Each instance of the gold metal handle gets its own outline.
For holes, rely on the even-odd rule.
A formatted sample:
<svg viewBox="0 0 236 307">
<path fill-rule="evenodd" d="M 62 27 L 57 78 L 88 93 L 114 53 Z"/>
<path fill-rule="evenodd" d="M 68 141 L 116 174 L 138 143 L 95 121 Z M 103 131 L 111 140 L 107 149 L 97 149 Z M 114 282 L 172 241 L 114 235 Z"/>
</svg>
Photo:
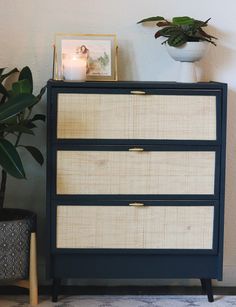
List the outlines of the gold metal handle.
<svg viewBox="0 0 236 307">
<path fill-rule="evenodd" d="M 144 91 L 130 91 L 131 94 L 138 95 L 144 95 L 147 93 Z"/>
<path fill-rule="evenodd" d="M 139 203 L 135 202 L 136 203 L 129 203 L 129 206 L 140 207 L 145 205 L 143 203 Z"/>
<path fill-rule="evenodd" d="M 134 152 L 140 152 L 144 151 L 144 148 L 138 147 L 132 147 L 134 148 L 129 148 L 129 151 Z"/>
</svg>

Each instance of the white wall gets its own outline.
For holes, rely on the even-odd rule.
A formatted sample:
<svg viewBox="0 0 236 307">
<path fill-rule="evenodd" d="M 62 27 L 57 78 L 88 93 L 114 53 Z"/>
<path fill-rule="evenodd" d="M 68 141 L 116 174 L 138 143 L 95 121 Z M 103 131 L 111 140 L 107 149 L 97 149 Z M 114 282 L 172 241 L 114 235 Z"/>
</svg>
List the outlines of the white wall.
<svg viewBox="0 0 236 307">
<path fill-rule="evenodd" d="M 211 32 L 219 38 L 217 47 L 212 47 L 209 54 L 199 65 L 199 74 L 203 80 L 213 80 L 229 83 L 228 122 L 226 209 L 225 238 L 224 279 L 223 284 L 235 286 L 236 280 L 236 229 L 235 225 L 236 213 L 236 163 L 235 158 L 236 148 L 236 123 L 235 119 L 236 111 L 235 101 L 236 97 L 236 21 L 235 16 L 236 4 L 234 0 L 221 1 L 205 0 L 192 1 L 186 0 L 179 1 L 167 0 L 163 1 L 157 0 L 142 1 L 132 0 L 101 0 L 97 1 L 91 0 L 49 0 L 0 0 L 0 41 L 0 66 L 6 66 L 10 68 L 16 66 L 20 68 L 28 64 L 34 73 L 35 89 L 41 88 L 52 75 L 52 45 L 55 32 L 76 33 L 116 33 L 118 37 L 119 49 L 119 72 L 120 80 L 175 80 L 177 64 L 170 59 L 160 41 L 154 39 L 155 27 L 137 25 L 136 22 L 142 18 L 160 14 L 167 18 L 186 15 L 204 20 L 211 16 L 210 27 Z M 7 198 L 8 206 L 16 206 L 28 208 L 37 211 L 39 217 L 40 241 L 40 262 L 42 276 L 44 269 L 44 265 L 45 219 L 45 168 L 38 167 L 33 161 L 29 163 L 30 158 L 26 153 L 28 181 L 9 180 Z M 40 123 L 36 139 L 26 139 L 26 142 L 35 142 L 45 154 L 45 127 Z M 46 103 L 45 99 L 37 109 L 45 113 Z M 183 283 L 190 284 L 189 280 Z"/>
</svg>

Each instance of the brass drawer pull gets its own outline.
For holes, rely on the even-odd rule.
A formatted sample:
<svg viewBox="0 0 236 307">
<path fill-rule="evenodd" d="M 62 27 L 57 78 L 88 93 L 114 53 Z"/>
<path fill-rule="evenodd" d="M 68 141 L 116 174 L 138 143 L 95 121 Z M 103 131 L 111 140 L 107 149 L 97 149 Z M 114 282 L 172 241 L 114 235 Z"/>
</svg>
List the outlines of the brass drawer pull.
<svg viewBox="0 0 236 307">
<path fill-rule="evenodd" d="M 129 203 L 129 206 L 140 207 L 145 205 L 143 203 L 139 203 L 135 202 L 136 203 Z"/>
<path fill-rule="evenodd" d="M 144 91 L 130 91 L 131 94 L 138 95 L 144 95 L 147 93 Z"/>
<path fill-rule="evenodd" d="M 138 147 L 132 147 L 134 148 L 129 148 L 129 151 L 134 152 L 143 152 L 144 150 L 144 148 Z"/>
</svg>

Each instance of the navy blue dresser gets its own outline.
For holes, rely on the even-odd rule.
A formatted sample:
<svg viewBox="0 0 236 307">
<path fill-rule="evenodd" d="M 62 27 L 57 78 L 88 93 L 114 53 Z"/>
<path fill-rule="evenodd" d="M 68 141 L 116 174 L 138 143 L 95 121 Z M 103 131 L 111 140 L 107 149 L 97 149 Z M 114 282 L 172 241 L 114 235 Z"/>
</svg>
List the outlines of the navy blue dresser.
<svg viewBox="0 0 236 307">
<path fill-rule="evenodd" d="M 211 279 L 222 280 L 224 209 L 225 162 L 226 132 L 226 102 L 227 88 L 226 84 L 212 82 L 191 84 L 159 82 L 77 82 L 48 81 L 47 213 L 49 236 L 49 274 L 53 281 L 53 301 L 57 300 L 61 279 L 74 278 L 134 278 L 196 278 L 201 280 L 202 289 L 208 295 L 208 301 L 213 301 Z"/>
</svg>

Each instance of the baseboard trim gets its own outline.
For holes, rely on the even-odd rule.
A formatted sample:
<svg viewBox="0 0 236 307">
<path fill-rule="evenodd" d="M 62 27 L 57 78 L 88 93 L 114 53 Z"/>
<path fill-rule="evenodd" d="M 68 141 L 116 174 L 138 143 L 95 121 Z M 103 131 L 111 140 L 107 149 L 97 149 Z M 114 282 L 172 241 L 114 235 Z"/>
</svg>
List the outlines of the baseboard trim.
<svg viewBox="0 0 236 307">
<path fill-rule="evenodd" d="M 61 286 L 60 294 L 65 295 L 201 295 L 201 287 L 181 286 L 124 286 L 114 286 L 110 287 L 104 286 Z M 7 286 L 3 285 L 5 286 L 0 286 L 0 295 L 19 295 L 28 294 L 28 290 L 14 286 Z M 236 295 L 236 287 L 214 287 L 214 295 Z M 51 295 L 51 286 L 39 286 L 39 295 Z"/>
</svg>

